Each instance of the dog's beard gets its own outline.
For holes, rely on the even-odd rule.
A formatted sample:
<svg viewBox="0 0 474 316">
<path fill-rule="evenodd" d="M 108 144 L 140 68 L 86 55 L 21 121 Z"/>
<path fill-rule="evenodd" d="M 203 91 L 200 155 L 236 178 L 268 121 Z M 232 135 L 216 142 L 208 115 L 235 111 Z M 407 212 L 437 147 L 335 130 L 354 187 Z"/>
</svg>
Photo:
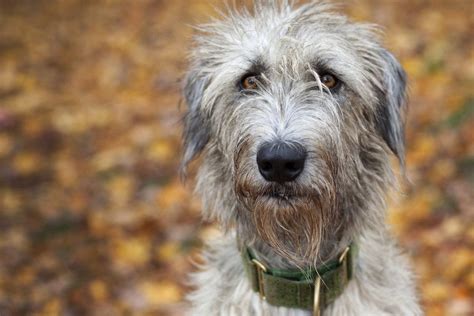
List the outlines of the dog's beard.
<svg viewBox="0 0 474 316">
<path fill-rule="evenodd" d="M 289 198 L 284 200 L 277 198 L 263 196 L 256 198 L 250 209 L 255 226 L 259 235 L 265 241 L 280 255 L 286 258 L 299 258 L 305 261 L 309 259 L 312 254 L 318 253 L 321 240 L 323 236 L 324 221 L 324 217 L 318 200 L 307 197 Z"/>
<path fill-rule="evenodd" d="M 271 185 L 255 187 L 243 182 L 237 184 L 238 195 L 245 208 L 242 212 L 246 212 L 245 217 L 250 221 L 250 225 L 261 239 L 265 242 L 279 255 L 290 260 L 296 265 L 304 266 L 310 263 L 316 263 L 319 259 L 321 242 L 330 238 L 331 233 L 328 229 L 333 225 L 329 223 L 334 222 L 334 207 L 332 191 L 324 190 L 306 190 L 302 188 L 295 188 L 295 186 Z"/>
</svg>

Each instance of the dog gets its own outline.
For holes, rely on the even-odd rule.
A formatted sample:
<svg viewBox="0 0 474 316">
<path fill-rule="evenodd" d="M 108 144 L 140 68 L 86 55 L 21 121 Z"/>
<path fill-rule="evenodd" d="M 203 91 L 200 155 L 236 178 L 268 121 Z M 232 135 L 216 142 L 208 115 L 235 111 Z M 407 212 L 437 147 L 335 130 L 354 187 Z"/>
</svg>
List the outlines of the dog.
<svg viewBox="0 0 474 316">
<path fill-rule="evenodd" d="M 396 163 L 404 170 L 404 119 L 406 111 L 406 75 L 396 58 L 381 45 L 378 30 L 373 25 L 354 23 L 336 12 L 330 3 L 317 1 L 296 5 L 290 1 L 259 0 L 250 8 L 232 9 L 220 19 L 200 27 L 190 59 L 190 68 L 184 80 L 184 97 L 188 107 L 184 122 L 184 138 L 183 171 L 196 156 L 201 155 L 196 188 L 202 199 L 204 219 L 217 220 L 225 233 L 218 241 L 210 242 L 204 254 L 201 270 L 190 277 L 196 289 L 189 295 L 194 315 L 422 315 L 416 291 L 415 279 L 407 260 L 394 241 L 386 224 L 386 193 L 397 184 L 392 165 Z"/>
</svg>

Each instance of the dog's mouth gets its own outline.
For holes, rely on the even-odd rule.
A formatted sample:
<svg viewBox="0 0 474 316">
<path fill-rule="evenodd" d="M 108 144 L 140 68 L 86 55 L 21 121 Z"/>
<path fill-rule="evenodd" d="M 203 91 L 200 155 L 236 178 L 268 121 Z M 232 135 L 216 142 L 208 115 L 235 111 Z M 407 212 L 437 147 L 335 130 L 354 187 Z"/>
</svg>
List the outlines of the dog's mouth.
<svg viewBox="0 0 474 316">
<path fill-rule="evenodd" d="M 311 186 L 296 182 L 279 183 L 275 182 L 265 182 L 267 183 L 252 182 L 247 176 L 240 176 L 235 183 L 235 191 L 238 198 L 240 200 L 249 207 L 252 208 L 258 207 L 258 205 L 272 205 L 278 208 L 295 207 L 302 207 L 303 204 L 312 204 L 314 199 L 318 199 L 321 193 Z"/>
<path fill-rule="evenodd" d="M 276 199 L 283 200 L 288 200 L 294 197 L 292 196 L 294 195 L 289 194 L 285 192 L 272 192 L 272 193 L 265 195 L 265 196 Z"/>
<path fill-rule="evenodd" d="M 284 188 L 279 188 L 277 189 L 273 189 L 266 191 L 268 192 L 263 192 L 262 196 L 265 197 L 278 200 L 287 201 L 294 199 L 300 196 L 301 195 L 297 195 L 295 191 Z"/>
<path fill-rule="evenodd" d="M 261 187 L 248 193 L 247 197 L 252 197 L 258 199 L 262 199 L 270 201 L 286 202 L 290 203 L 291 202 L 302 198 L 307 197 L 301 190 L 297 190 L 292 187 L 284 185 L 268 185 L 270 186 Z"/>
</svg>

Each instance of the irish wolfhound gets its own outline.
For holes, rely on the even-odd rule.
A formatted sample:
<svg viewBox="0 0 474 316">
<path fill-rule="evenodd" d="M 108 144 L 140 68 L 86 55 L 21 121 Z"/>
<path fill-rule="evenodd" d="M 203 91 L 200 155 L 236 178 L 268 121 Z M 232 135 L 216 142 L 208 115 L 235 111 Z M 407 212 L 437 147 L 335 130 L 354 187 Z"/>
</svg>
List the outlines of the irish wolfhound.
<svg viewBox="0 0 474 316">
<path fill-rule="evenodd" d="M 375 26 L 349 22 L 345 17 L 334 13 L 329 4 L 315 1 L 297 7 L 288 1 L 258 0 L 252 9 L 232 10 L 221 19 L 202 26 L 192 54 L 191 68 L 186 77 L 184 92 L 189 109 L 185 119 L 183 168 L 202 151 L 202 161 L 197 178 L 197 190 L 202 198 L 205 218 L 218 220 L 226 232 L 225 237 L 211 244 L 204 256 L 203 270 L 192 277 L 197 288 L 190 296 L 194 315 L 378 315 L 421 315 L 413 278 L 406 259 L 395 244 L 385 224 L 385 194 L 395 181 L 389 157 L 393 153 L 404 168 L 404 129 L 405 73 L 395 58 L 380 45 Z"/>
</svg>

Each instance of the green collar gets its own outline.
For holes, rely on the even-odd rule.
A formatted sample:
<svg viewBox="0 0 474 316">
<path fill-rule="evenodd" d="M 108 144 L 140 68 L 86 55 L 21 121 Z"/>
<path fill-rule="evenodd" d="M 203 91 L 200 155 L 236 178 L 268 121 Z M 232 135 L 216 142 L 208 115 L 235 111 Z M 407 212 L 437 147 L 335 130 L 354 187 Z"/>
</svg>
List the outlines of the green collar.
<svg viewBox="0 0 474 316">
<path fill-rule="evenodd" d="M 296 270 L 270 269 L 257 260 L 253 249 L 249 248 L 244 248 L 242 252 L 243 263 L 251 286 L 254 291 L 259 293 L 261 298 L 265 300 L 271 305 L 312 310 L 314 315 L 320 315 L 321 311 L 335 300 L 342 293 L 352 277 L 357 250 L 356 244 L 352 243 L 340 254 L 337 260 L 331 261 L 316 269 Z"/>
</svg>

